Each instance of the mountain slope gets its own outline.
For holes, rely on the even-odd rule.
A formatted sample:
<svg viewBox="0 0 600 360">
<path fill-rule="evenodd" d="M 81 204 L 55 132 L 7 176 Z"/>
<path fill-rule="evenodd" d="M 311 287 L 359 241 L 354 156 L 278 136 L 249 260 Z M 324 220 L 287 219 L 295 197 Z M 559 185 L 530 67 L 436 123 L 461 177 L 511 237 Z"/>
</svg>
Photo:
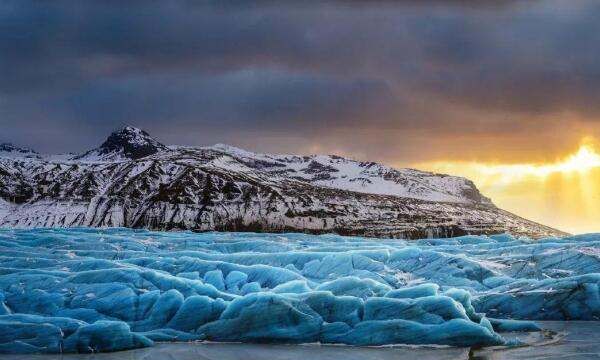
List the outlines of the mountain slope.
<svg viewBox="0 0 600 360">
<path fill-rule="evenodd" d="M 497 208 L 467 179 L 409 169 L 393 169 L 373 162 L 359 162 L 336 156 L 313 155 L 309 156 L 256 154 L 225 145 L 200 148 L 194 147 L 165 146 L 138 129 L 128 127 L 112 134 L 100 147 L 72 157 L 41 156 L 29 157 L 0 155 L 0 202 L 0 226 L 30 227 L 113 226 L 140 227 L 155 229 L 179 229 L 206 230 L 337 232 L 341 234 L 409 238 L 507 232 L 534 237 L 564 235 L 560 231 L 526 220 Z"/>
</svg>

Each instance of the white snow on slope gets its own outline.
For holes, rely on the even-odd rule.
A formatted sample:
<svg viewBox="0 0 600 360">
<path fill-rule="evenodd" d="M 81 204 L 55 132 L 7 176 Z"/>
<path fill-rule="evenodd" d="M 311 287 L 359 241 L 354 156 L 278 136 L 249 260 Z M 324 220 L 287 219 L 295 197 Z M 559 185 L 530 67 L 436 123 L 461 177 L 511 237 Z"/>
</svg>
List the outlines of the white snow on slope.
<svg viewBox="0 0 600 360">
<path fill-rule="evenodd" d="M 222 152 L 234 158 L 250 163 L 262 162 L 272 164 L 261 169 L 279 176 L 308 181 L 315 185 L 338 189 L 372 194 L 397 196 L 437 202 L 450 202 L 469 203 L 474 201 L 464 195 L 474 189 L 474 184 L 465 178 L 432 173 L 407 168 L 401 169 L 396 169 L 372 162 L 361 162 L 333 155 L 312 155 L 308 156 L 288 155 L 279 155 L 255 153 L 224 144 L 217 144 L 206 149 Z M 226 159 L 220 165 L 235 171 L 241 170 L 238 162 Z M 481 202 L 489 204 L 490 200 L 482 197 Z"/>
<path fill-rule="evenodd" d="M 0 199 L 0 219 L 2 219 L 9 214 L 12 208 L 12 205 L 1 198 Z"/>
<path fill-rule="evenodd" d="M 33 150 L 29 148 L 16 146 L 12 144 L 8 143 L 2 143 L 0 146 L 0 158 L 11 159 L 17 160 L 32 158 L 37 159 L 41 158 L 39 154 Z"/>
</svg>

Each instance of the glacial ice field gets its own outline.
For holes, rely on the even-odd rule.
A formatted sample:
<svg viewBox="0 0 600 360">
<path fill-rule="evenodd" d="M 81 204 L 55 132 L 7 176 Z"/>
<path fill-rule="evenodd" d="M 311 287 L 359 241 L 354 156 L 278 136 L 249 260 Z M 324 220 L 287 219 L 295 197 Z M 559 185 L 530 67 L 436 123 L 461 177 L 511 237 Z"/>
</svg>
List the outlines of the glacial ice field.
<svg viewBox="0 0 600 360">
<path fill-rule="evenodd" d="M 346 344 L 351 345 L 430 344 L 456 346 L 474 346 L 519 345 L 519 340 L 497 334 L 513 331 L 540 331 L 532 320 L 598 320 L 600 316 L 600 234 L 538 240 L 516 239 L 508 235 L 480 236 L 412 241 L 375 239 L 326 235 L 230 233 L 154 232 L 143 229 L 64 229 L 0 230 L 0 353 L 47 353 L 113 351 L 151 346 L 156 342 L 204 340 L 221 342 Z"/>
</svg>

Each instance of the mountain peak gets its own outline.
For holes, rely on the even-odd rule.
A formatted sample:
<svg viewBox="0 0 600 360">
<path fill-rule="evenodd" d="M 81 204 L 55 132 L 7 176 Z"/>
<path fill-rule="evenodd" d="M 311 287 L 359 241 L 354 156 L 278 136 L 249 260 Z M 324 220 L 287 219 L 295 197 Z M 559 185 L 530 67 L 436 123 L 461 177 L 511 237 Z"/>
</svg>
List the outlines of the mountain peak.
<svg viewBox="0 0 600 360">
<path fill-rule="evenodd" d="M 122 157 L 130 159 L 139 159 L 156 153 L 162 150 L 167 150 L 166 146 L 159 142 L 142 129 L 130 126 L 127 126 L 119 130 L 112 132 L 104 142 L 98 148 L 91 150 L 80 156 L 76 159 L 91 159 L 95 158 L 104 159 L 108 159 L 116 157 Z"/>
<path fill-rule="evenodd" d="M 131 126 L 127 126 L 122 129 L 111 133 L 102 145 L 98 149 L 100 154 L 121 153 L 127 158 L 136 159 L 142 158 L 156 153 L 167 148 L 162 144 L 152 137 L 145 131 Z"/>
</svg>

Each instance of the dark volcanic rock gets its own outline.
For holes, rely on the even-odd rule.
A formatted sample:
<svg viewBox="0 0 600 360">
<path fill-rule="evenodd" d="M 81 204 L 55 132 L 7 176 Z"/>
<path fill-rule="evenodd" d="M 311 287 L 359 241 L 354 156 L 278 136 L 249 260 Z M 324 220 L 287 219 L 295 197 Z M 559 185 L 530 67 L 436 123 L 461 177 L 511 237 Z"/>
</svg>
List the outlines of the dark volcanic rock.
<svg viewBox="0 0 600 360">
<path fill-rule="evenodd" d="M 145 131 L 132 127 L 128 126 L 109 135 L 105 142 L 96 149 L 91 150 L 80 156 L 76 159 L 84 159 L 94 157 L 106 158 L 111 155 L 120 155 L 129 159 L 140 159 L 157 153 L 161 151 L 167 150 L 167 147 L 153 138 Z"/>
</svg>

